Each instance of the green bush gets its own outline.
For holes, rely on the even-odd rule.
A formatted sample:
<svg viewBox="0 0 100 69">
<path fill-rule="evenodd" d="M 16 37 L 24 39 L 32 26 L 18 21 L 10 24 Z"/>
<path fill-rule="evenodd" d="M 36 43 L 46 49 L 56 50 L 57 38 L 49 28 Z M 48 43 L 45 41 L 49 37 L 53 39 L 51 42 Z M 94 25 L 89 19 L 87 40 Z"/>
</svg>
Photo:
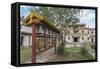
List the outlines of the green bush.
<svg viewBox="0 0 100 69">
<path fill-rule="evenodd" d="M 86 55 L 88 52 L 88 51 L 84 45 L 83 48 L 82 46 L 80 52 L 82 55 Z"/>
</svg>

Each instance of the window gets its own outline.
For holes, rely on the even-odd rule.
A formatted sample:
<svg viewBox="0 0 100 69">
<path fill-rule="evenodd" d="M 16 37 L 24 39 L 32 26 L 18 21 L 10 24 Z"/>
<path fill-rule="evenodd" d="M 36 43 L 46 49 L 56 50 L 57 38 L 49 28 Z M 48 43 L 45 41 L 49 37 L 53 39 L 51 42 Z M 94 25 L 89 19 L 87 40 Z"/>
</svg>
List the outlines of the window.
<svg viewBox="0 0 100 69">
<path fill-rule="evenodd" d="M 84 31 L 82 29 L 82 34 L 84 34 Z"/>
<path fill-rule="evenodd" d="M 88 33 L 89 35 L 89 30 Z"/>
<path fill-rule="evenodd" d="M 70 37 L 68 37 L 68 40 L 70 40 Z"/>
<path fill-rule="evenodd" d="M 94 42 L 94 38 L 91 38 L 91 42 Z"/>
<path fill-rule="evenodd" d="M 84 40 L 84 37 L 82 37 L 82 40 Z"/>
<path fill-rule="evenodd" d="M 23 40 L 24 36 L 21 36 L 20 39 L 20 46 L 23 46 Z"/>
<path fill-rule="evenodd" d="M 89 41 L 89 36 L 88 39 Z"/>
<path fill-rule="evenodd" d="M 93 34 L 93 31 L 91 31 L 91 34 Z"/>
</svg>

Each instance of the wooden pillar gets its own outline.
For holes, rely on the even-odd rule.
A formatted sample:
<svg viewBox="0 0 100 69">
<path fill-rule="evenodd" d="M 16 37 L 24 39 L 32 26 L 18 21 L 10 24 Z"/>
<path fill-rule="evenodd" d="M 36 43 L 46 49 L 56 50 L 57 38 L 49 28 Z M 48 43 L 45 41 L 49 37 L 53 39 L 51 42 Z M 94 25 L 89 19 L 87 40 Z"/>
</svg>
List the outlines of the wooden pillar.
<svg viewBox="0 0 100 69">
<path fill-rule="evenodd" d="M 46 38 L 44 38 L 44 41 L 45 51 L 48 45 L 47 44 L 47 38 L 46 31 L 46 27 L 44 30 L 44 36 L 46 36 Z"/>
<path fill-rule="evenodd" d="M 32 63 L 36 63 L 36 27 L 34 23 L 32 25 Z"/>
<path fill-rule="evenodd" d="M 57 50 L 56 49 L 57 49 L 56 46 L 57 41 L 56 40 L 57 38 L 55 36 L 54 40 L 55 44 L 55 50 L 54 53 L 55 55 Z"/>
</svg>

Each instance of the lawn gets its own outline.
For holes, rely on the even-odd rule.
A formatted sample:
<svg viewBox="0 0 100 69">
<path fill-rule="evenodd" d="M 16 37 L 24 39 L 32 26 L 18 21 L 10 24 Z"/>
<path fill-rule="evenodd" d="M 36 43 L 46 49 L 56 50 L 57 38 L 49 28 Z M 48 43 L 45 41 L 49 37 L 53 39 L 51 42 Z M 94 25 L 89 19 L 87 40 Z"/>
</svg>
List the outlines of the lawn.
<svg viewBox="0 0 100 69">
<path fill-rule="evenodd" d="M 28 48 L 21 47 L 23 48 L 20 48 L 20 63 L 22 64 L 23 63 L 27 63 L 30 59 L 32 55 L 32 48 L 28 47 Z"/>
<path fill-rule="evenodd" d="M 65 48 L 65 51 L 68 52 L 80 52 L 80 47 L 73 47 L 69 48 Z"/>
<path fill-rule="evenodd" d="M 56 57 L 51 60 L 50 61 L 50 62 L 55 61 L 72 61 L 85 60 L 93 60 L 94 59 L 91 55 L 87 53 L 88 54 L 83 55 L 79 52 L 82 50 L 78 47 L 73 47 L 71 48 L 65 48 L 65 52 L 64 55 L 56 55 Z"/>
<path fill-rule="evenodd" d="M 85 60 L 90 60 L 94 59 L 91 55 L 87 53 L 88 54 L 83 55 L 79 52 L 82 50 L 78 47 L 74 47 L 70 48 L 65 48 L 65 52 L 64 55 L 58 55 L 57 53 L 57 55 L 53 57 L 53 59 L 48 60 L 48 62 L 52 62 L 61 61 L 72 61 Z M 20 50 L 20 54 L 21 62 L 20 60 L 21 64 L 25 63 L 29 63 L 29 61 L 31 61 L 32 51 L 32 49 L 30 48 L 20 48 L 21 52 Z M 30 62 L 30 63 L 31 63 L 31 62 Z"/>
</svg>

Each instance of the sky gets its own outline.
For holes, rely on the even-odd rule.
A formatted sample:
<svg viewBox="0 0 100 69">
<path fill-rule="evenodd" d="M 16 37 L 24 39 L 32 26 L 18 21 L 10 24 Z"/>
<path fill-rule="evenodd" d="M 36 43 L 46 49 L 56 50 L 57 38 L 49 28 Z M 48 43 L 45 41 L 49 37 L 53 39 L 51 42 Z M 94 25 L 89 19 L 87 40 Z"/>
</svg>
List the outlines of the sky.
<svg viewBox="0 0 100 69">
<path fill-rule="evenodd" d="M 90 26 L 88 27 L 95 28 L 95 10 L 93 9 L 83 9 L 81 10 L 84 12 L 80 13 L 80 23 L 85 24 L 86 24 L 87 27 Z M 20 16 L 22 16 L 27 17 L 30 12 L 29 10 L 30 6 L 20 6 Z"/>
<path fill-rule="evenodd" d="M 91 9 L 83 9 L 83 13 L 79 14 L 81 15 L 79 16 L 84 15 L 81 17 L 80 18 L 80 23 L 84 23 L 88 26 L 94 28 L 95 26 L 95 10 Z"/>
<path fill-rule="evenodd" d="M 23 17 L 21 16 L 27 17 L 30 12 L 29 10 L 30 6 L 20 6 L 20 16 Z"/>
</svg>

